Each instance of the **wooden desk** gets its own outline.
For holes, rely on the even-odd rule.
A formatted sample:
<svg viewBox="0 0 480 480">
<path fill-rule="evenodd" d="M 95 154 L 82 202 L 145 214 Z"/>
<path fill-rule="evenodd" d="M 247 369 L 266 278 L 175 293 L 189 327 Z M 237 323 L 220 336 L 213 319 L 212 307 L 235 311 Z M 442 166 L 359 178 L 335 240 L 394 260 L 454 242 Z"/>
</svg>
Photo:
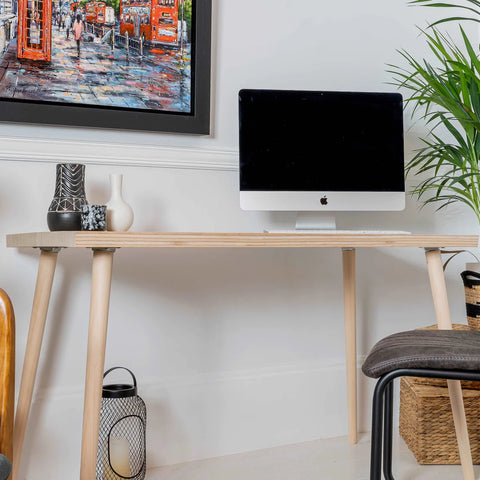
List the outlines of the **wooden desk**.
<svg viewBox="0 0 480 480">
<path fill-rule="evenodd" d="M 451 323 L 441 258 L 439 249 L 447 247 L 477 247 L 478 236 L 425 235 L 343 234 L 208 233 L 118 232 L 50 232 L 7 235 L 7 247 L 32 247 L 41 249 L 38 273 L 15 421 L 14 444 L 13 480 L 17 478 L 36 374 L 58 252 L 63 248 L 93 248 L 92 281 L 87 359 L 82 445 L 81 480 L 94 480 L 95 474 L 101 398 L 113 257 L 116 248 L 312 248 L 328 247 L 343 249 L 343 270 L 348 404 L 349 439 L 352 444 L 357 442 L 357 409 L 355 275 L 355 249 L 371 247 L 425 247 L 430 280 L 438 325 L 445 329 L 451 328 Z M 473 480 L 473 471 L 460 386 L 460 382 L 449 382 L 451 398 L 465 479 Z"/>
</svg>

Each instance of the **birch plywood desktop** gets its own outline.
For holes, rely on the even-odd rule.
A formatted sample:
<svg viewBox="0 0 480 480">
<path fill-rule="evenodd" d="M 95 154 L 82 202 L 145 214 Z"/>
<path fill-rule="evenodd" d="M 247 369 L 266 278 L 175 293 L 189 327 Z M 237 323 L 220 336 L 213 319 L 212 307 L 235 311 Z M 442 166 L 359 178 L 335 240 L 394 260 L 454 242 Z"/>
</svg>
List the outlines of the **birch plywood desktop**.
<svg viewBox="0 0 480 480">
<path fill-rule="evenodd" d="M 299 234 L 271 233 L 183 233 L 149 232 L 50 232 L 7 235 L 7 246 L 19 248 L 38 248 L 40 252 L 39 266 L 18 402 L 15 416 L 13 479 L 18 479 L 18 472 L 28 419 L 54 274 L 59 251 L 64 248 L 91 248 L 93 252 L 89 331 L 87 355 L 81 465 L 80 480 L 92 480 L 95 475 L 101 397 L 112 271 L 113 256 L 116 249 L 141 248 L 343 248 L 343 269 L 348 407 L 349 441 L 356 444 L 357 434 L 356 320 L 355 254 L 357 248 L 392 247 L 416 247 L 425 249 L 437 321 L 441 328 L 451 328 L 451 324 L 440 252 L 440 248 L 477 247 L 478 235 L 449 235 L 330 233 Z M 457 421 L 456 425 L 465 477 L 474 479 L 459 381 L 452 397 L 452 405 Z"/>
</svg>

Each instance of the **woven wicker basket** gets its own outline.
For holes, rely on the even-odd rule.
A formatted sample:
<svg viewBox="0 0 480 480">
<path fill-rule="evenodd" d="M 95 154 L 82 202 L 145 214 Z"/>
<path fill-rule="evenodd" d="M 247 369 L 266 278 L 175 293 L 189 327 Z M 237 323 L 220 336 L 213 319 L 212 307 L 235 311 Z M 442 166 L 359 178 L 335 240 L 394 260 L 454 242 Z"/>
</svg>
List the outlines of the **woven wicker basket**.
<svg viewBox="0 0 480 480">
<path fill-rule="evenodd" d="M 466 306 L 468 325 L 474 330 L 480 330 L 480 273 L 467 270 L 461 273 L 464 285 L 465 292 Z"/>
<path fill-rule="evenodd" d="M 460 464 L 459 456 L 449 396 L 447 388 L 420 384 L 413 378 L 403 377 L 401 381 L 400 394 L 400 434 L 420 464 Z M 480 390 L 463 390 L 463 395 L 473 460 L 475 464 L 480 464 Z"/>
</svg>

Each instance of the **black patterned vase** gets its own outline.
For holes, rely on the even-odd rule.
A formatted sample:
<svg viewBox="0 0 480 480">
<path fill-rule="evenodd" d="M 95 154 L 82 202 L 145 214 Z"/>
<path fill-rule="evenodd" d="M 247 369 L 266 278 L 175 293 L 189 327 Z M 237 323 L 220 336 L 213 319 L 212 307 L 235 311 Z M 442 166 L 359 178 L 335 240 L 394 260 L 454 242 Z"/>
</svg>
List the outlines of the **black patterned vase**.
<svg viewBox="0 0 480 480">
<path fill-rule="evenodd" d="M 85 165 L 81 164 L 67 163 L 65 164 L 56 164 L 56 180 L 54 197 L 50 205 L 47 217 L 48 228 L 52 231 L 74 231 L 81 230 L 81 226 L 82 206 L 88 204 L 85 193 Z"/>
</svg>

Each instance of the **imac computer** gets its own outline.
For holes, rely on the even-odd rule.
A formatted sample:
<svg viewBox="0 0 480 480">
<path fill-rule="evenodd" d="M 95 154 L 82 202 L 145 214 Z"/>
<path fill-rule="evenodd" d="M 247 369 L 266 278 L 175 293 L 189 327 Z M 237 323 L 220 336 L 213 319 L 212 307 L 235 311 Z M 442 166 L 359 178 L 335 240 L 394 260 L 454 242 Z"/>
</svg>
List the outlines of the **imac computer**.
<svg viewBox="0 0 480 480">
<path fill-rule="evenodd" d="M 239 97 L 240 203 L 243 210 L 297 211 L 297 231 L 335 229 L 334 211 L 386 211 L 403 210 L 405 203 L 403 120 L 403 97 L 397 93 L 382 93 L 315 91 L 259 90 L 240 90 Z"/>
</svg>

